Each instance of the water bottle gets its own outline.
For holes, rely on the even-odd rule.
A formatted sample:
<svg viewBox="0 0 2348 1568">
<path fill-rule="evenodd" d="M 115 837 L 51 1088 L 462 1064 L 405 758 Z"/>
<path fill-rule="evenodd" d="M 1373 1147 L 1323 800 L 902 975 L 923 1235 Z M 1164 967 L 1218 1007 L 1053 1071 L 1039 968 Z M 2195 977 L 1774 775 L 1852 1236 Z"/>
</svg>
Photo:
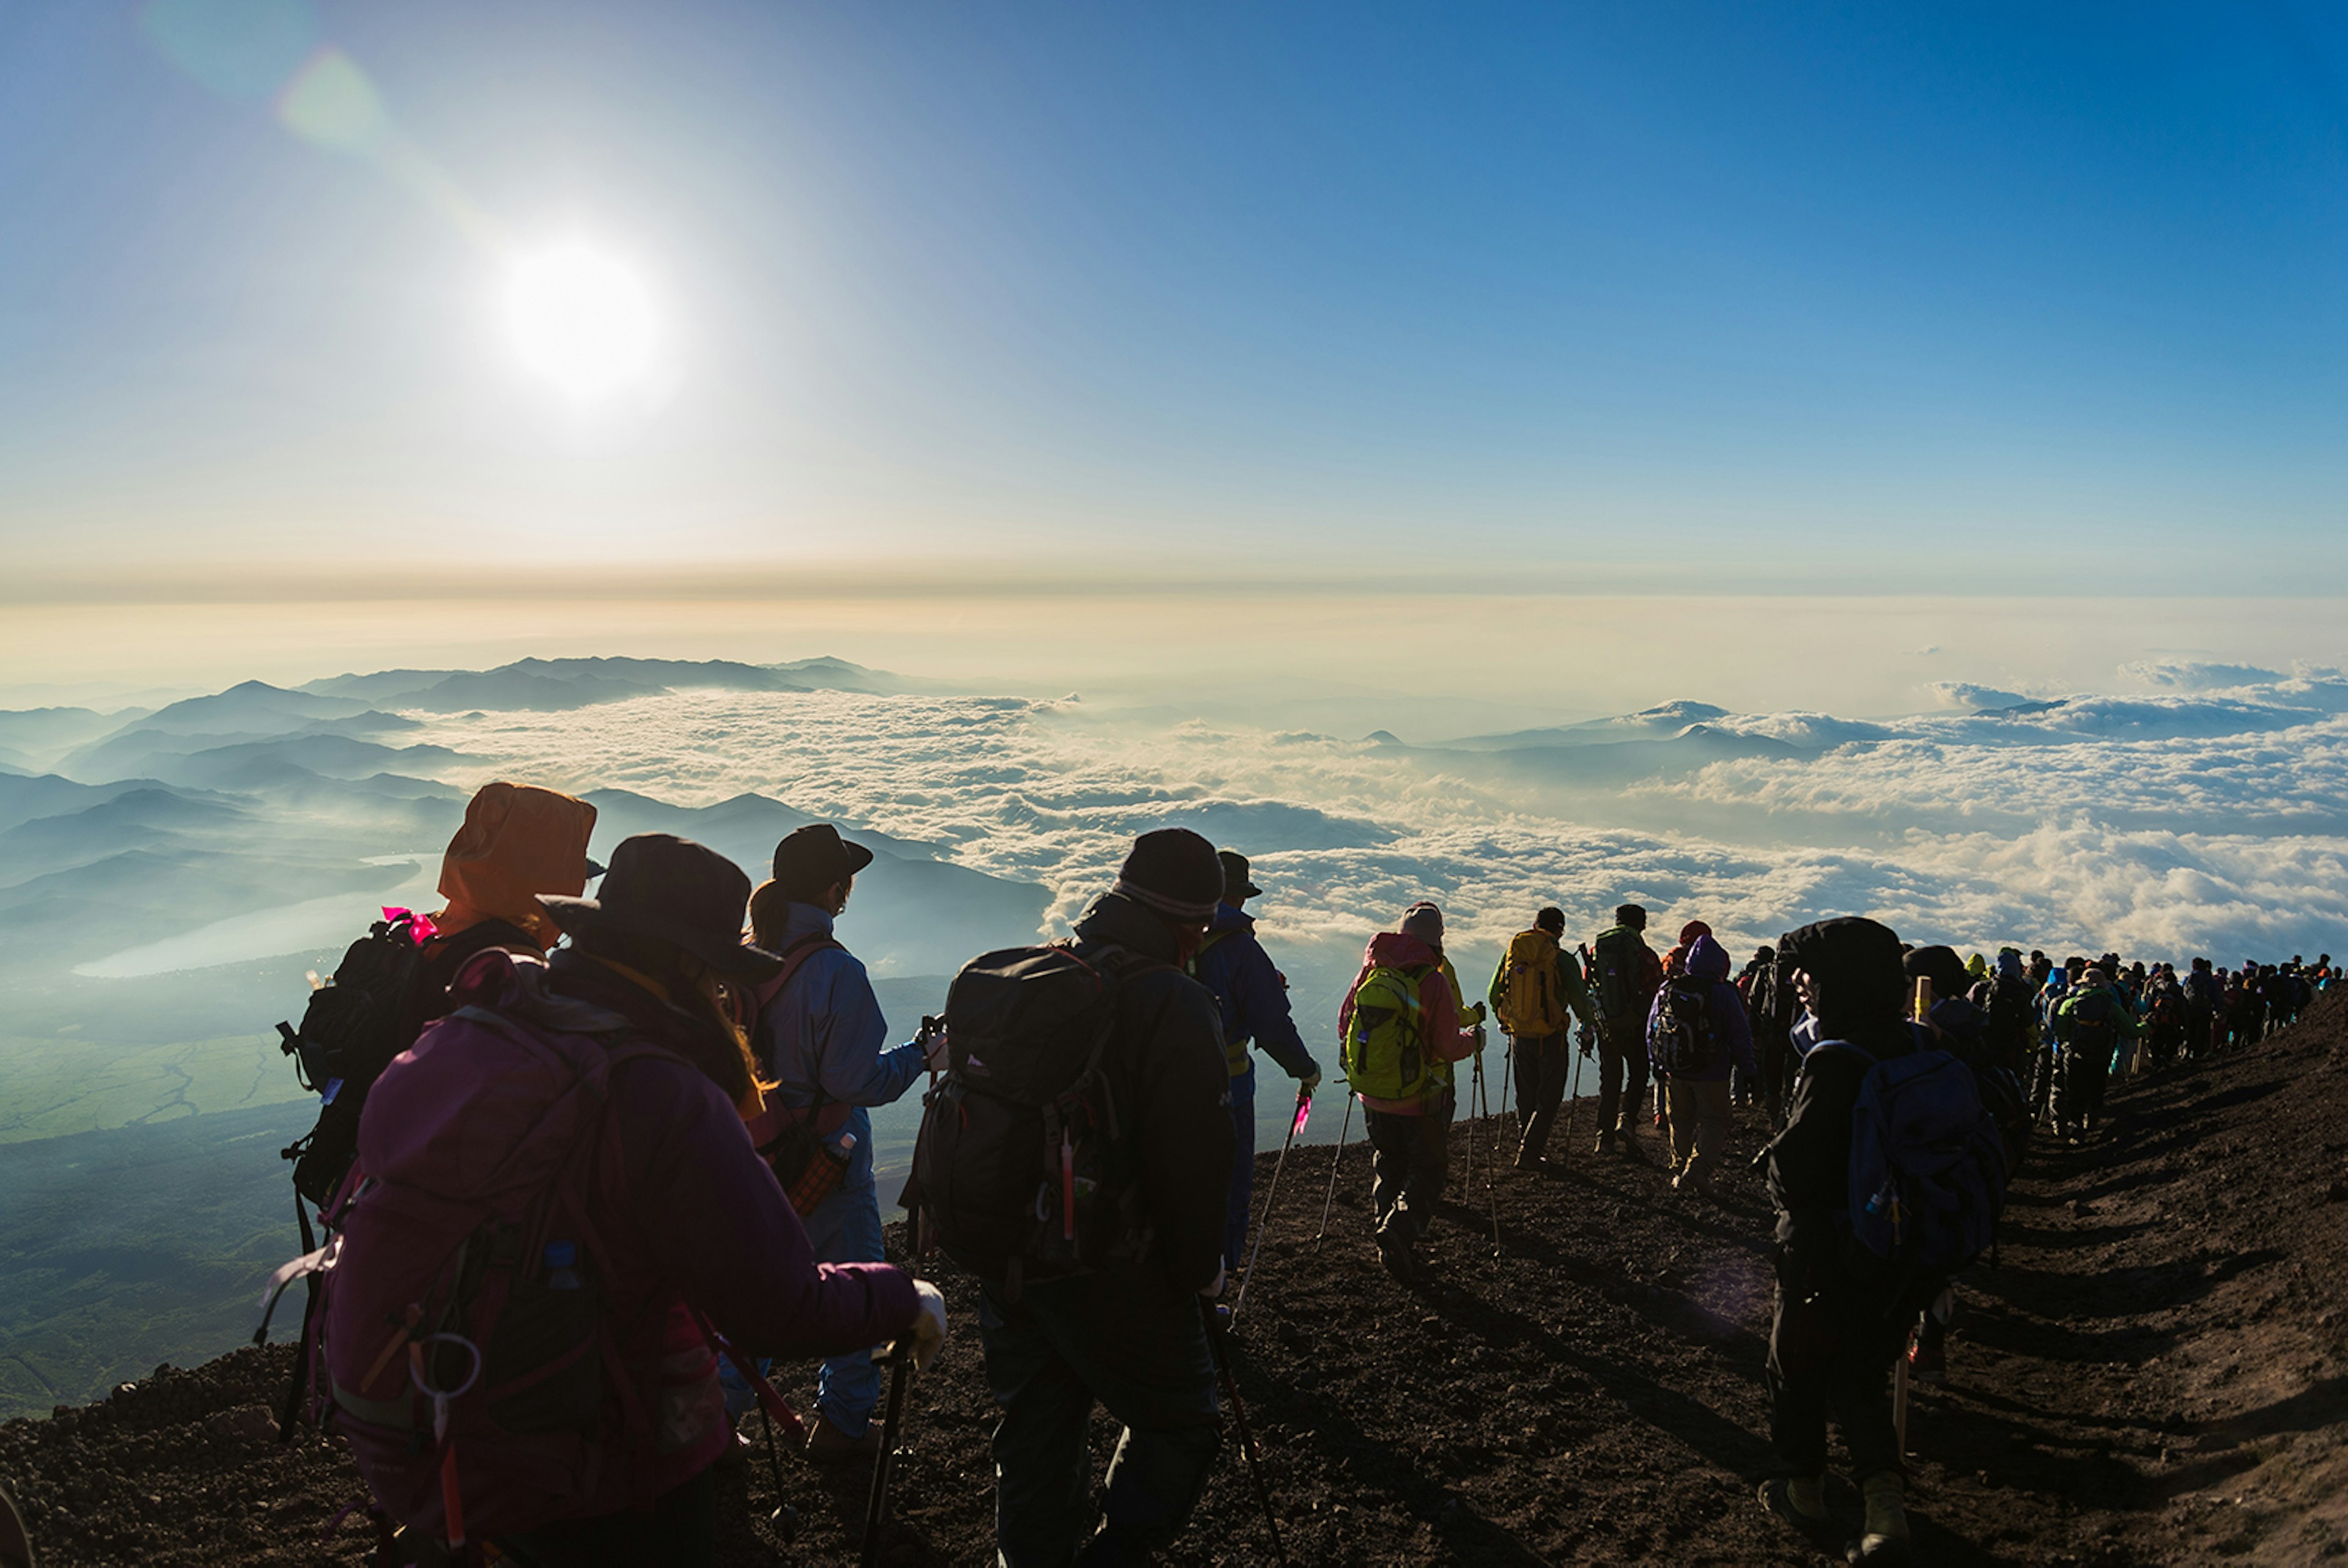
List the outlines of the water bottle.
<svg viewBox="0 0 2348 1568">
<path fill-rule="evenodd" d="M 582 1288 L 582 1282 L 575 1270 L 576 1257 L 576 1245 L 569 1241 L 557 1241 L 547 1244 L 542 1253 L 542 1260 L 548 1271 L 546 1284 L 551 1290 L 576 1290 Z"/>
</svg>

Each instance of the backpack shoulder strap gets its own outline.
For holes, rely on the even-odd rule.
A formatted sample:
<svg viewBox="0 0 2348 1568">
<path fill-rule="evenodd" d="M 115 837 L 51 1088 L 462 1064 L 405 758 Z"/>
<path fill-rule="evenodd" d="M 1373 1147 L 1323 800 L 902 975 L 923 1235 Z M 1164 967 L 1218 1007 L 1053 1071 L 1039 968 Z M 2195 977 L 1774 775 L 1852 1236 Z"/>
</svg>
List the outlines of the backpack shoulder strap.
<svg viewBox="0 0 2348 1568">
<path fill-rule="evenodd" d="M 752 992 L 761 1011 L 788 986 L 808 961 L 819 953 L 828 950 L 847 950 L 833 934 L 824 931 L 809 931 L 788 944 L 776 955 L 784 961 L 777 973 L 757 986 Z"/>
</svg>

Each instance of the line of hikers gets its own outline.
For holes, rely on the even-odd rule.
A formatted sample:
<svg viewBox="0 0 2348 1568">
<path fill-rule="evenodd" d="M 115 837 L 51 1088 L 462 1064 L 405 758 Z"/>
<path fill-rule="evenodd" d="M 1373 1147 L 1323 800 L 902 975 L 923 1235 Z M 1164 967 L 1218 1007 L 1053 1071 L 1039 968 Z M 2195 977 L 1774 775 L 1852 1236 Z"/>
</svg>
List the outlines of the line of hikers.
<svg viewBox="0 0 2348 1568">
<path fill-rule="evenodd" d="M 443 862 L 440 912 L 387 911 L 283 1036 L 323 1108 L 292 1157 L 304 1250 L 273 1283 L 307 1282 L 299 1372 L 284 1412 L 343 1435 L 369 1485 L 390 1561 L 479 1562 L 485 1542 L 522 1565 L 713 1561 L 717 1526 L 712 1466 L 748 1442 L 741 1422 L 798 1430 L 767 1376 L 775 1361 L 822 1358 L 808 1460 L 876 1460 L 873 1547 L 895 1435 L 880 1413 L 882 1364 L 892 1367 L 890 1410 L 947 1337 L 943 1296 L 914 1273 L 941 1253 L 981 1282 L 978 1330 L 994 1399 L 997 1556 L 1006 1565 L 1141 1563 L 1180 1533 L 1221 1446 L 1224 1402 L 1255 1460 L 1221 1344 L 1250 1225 L 1257 1045 L 1296 1083 L 1300 1116 L 1322 1077 L 1245 905 L 1259 894 L 1247 859 L 1180 828 L 1144 834 L 1064 942 L 982 955 L 954 979 L 942 1017 L 893 1045 L 866 971 L 834 932 L 871 853 L 821 824 L 784 837 L 761 885 L 705 846 L 658 833 L 623 840 L 605 870 L 586 858 L 595 808 L 558 792 L 495 783 L 476 794 Z M 2165 969 L 1971 964 L 1857 918 L 1793 931 L 1732 978 L 1729 954 L 1700 921 L 1657 956 L 1635 903 L 1577 953 L 1554 907 L 1509 944 L 1481 1001 L 1467 1003 L 1436 904 L 1422 901 L 1371 940 L 1339 1015 L 1341 1072 L 1365 1116 L 1380 1258 L 1407 1282 L 1446 1185 L 1458 1062 L 1480 1075 L 1486 1017 L 1506 1030 L 1521 1126 L 1516 1169 L 1540 1173 L 1584 1056 L 1598 1058 L 1598 1151 L 1634 1159 L 1651 1069 L 1675 1190 L 1707 1194 L 1722 1165 L 1735 1102 L 1765 1103 L 1775 1135 L 1762 1155 L 1777 1213 L 1778 1300 L 1768 1365 L 1774 1438 L 1787 1466 L 1763 1503 L 1818 1534 L 1828 1416 L 1841 1424 L 1868 1505 L 1862 1560 L 1896 1561 L 1907 1536 L 1884 1383 L 1912 1328 L 1986 1242 L 2032 1109 L 2022 1076 L 2044 1033 L 2082 1062 L 2159 1013 Z M 909 1267 L 885 1264 L 869 1113 L 928 1083 L 906 1204 L 914 1220 Z M 1087 1426 L 1097 1403 L 1126 1428 L 1095 1506 Z M 2305 998 L 2254 973 L 2263 1021 L 2288 1017 Z M 2084 1069 L 2058 1102 L 2094 1115 Z M 2329 959 L 2275 972 L 2329 985 Z"/>
</svg>

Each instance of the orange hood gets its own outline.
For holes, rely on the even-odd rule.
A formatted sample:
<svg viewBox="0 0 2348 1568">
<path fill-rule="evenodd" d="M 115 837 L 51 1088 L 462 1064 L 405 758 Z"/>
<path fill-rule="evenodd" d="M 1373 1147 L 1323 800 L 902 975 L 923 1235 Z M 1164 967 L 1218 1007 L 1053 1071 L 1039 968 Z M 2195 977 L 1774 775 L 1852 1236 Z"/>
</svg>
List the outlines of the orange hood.
<svg viewBox="0 0 2348 1568">
<path fill-rule="evenodd" d="M 483 785 L 468 805 L 465 822 L 447 848 L 438 887 L 448 905 L 434 920 L 442 934 L 452 934 L 489 918 L 502 919 L 530 933 L 542 946 L 551 945 L 559 933 L 533 897 L 541 893 L 576 897 L 583 892 L 586 876 L 586 850 L 598 813 L 588 802 L 545 788 L 497 782 Z"/>
</svg>

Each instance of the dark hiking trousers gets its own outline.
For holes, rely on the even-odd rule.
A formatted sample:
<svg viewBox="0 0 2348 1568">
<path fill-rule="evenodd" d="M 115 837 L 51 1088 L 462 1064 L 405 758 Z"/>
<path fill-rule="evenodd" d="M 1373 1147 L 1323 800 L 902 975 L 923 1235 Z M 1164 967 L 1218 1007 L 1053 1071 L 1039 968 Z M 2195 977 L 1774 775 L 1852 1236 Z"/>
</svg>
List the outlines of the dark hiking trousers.
<svg viewBox="0 0 2348 1568">
<path fill-rule="evenodd" d="M 1089 1429 L 1096 1401 L 1125 1426 L 1106 1478 L 1104 1547 L 1121 1548 L 1136 1560 L 1167 1547 L 1182 1531 L 1205 1487 L 1221 1439 L 1214 1370 L 1197 1296 L 1186 1292 L 1169 1297 L 1160 1274 L 1150 1268 L 1139 1274 L 1105 1273 L 1028 1284 L 1016 1304 L 1005 1304 L 992 1286 L 981 1289 L 979 1323 L 989 1389 L 1004 1412 L 994 1436 L 999 1562 L 1005 1568 L 1065 1568 L 1094 1526 Z"/>
<path fill-rule="evenodd" d="M 2107 1046 L 2086 1050 L 2065 1050 L 2054 1110 L 2058 1125 L 2066 1130 L 2084 1132 L 2093 1130 L 2103 1108 L 2109 1074 L 2109 1054 Z"/>
<path fill-rule="evenodd" d="M 1797 1301 L 1780 1281 L 1765 1374 L 1770 1402 L 1771 1439 L 1787 1475 L 1816 1476 L 1827 1469 L 1829 1418 L 1840 1430 L 1851 1460 L 1850 1479 L 1858 1484 L 1875 1473 L 1901 1471 L 1888 1380 L 1917 1313 L 1897 1311 L 1890 1295 L 1843 1280 L 1831 1281 L 1819 1294 Z"/>
<path fill-rule="evenodd" d="M 1373 1206 L 1376 1233 L 1384 1239 L 1391 1229 L 1400 1228 L 1403 1245 L 1414 1244 L 1429 1228 L 1447 1180 L 1448 1132 L 1456 1106 L 1452 1094 L 1447 1091 L 1439 1102 L 1417 1116 L 1365 1110 L 1365 1132 L 1373 1152 Z"/>
<path fill-rule="evenodd" d="M 1567 1086 L 1571 1061 L 1571 1047 L 1568 1034 L 1562 1032 L 1539 1037 L 1513 1037 L 1514 1072 L 1518 1110 L 1521 1127 L 1519 1159 L 1538 1159 L 1544 1153 Z"/>
<path fill-rule="evenodd" d="M 1625 1027 L 1611 1024 L 1601 1035 L 1598 1125 L 1601 1133 L 1634 1132 L 1643 1108 L 1649 1071 L 1642 1023 Z"/>
<path fill-rule="evenodd" d="M 716 1563 L 718 1512 L 713 1470 L 709 1468 L 656 1498 L 649 1511 L 625 1510 L 590 1518 L 565 1520 L 520 1535 L 503 1538 L 496 1543 L 508 1559 L 526 1568 L 630 1568 L 651 1563 L 696 1568 Z"/>
<path fill-rule="evenodd" d="M 2032 1082 L 2034 1121 L 2044 1122 L 2048 1118 L 2054 1098 L 2054 1087 L 2060 1060 L 2050 1041 L 2037 1047 Z"/>
</svg>

